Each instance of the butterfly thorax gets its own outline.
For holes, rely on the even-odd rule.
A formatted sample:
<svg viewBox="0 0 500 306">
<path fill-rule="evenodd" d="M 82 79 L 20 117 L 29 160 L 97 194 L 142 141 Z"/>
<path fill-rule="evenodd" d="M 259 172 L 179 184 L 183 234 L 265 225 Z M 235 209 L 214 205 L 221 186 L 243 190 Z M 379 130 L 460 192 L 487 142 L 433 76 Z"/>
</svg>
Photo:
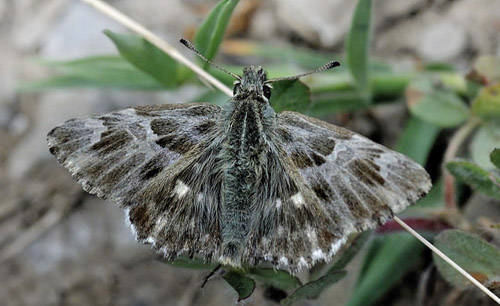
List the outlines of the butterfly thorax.
<svg viewBox="0 0 500 306">
<path fill-rule="evenodd" d="M 226 120 L 225 131 L 225 139 L 221 156 L 224 161 L 224 180 L 221 222 L 222 244 L 222 254 L 225 261 L 239 266 L 240 250 L 247 238 L 252 213 L 251 208 L 255 205 L 257 185 L 261 178 L 269 146 L 269 140 L 267 136 L 275 126 L 276 114 L 269 104 L 268 100 L 263 94 L 262 88 L 266 78 L 262 70 L 256 70 L 252 67 L 245 69 L 245 74 L 240 83 L 236 85 L 235 92 L 237 93 L 226 106 L 224 114 Z"/>
</svg>

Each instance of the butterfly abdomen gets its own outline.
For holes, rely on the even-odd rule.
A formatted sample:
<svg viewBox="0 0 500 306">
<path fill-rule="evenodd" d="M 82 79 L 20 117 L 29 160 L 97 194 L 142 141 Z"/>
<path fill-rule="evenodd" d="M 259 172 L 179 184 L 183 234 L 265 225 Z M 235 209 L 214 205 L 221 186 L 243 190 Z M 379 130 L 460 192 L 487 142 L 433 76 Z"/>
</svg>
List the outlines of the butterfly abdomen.
<svg viewBox="0 0 500 306">
<path fill-rule="evenodd" d="M 231 109 L 227 114 L 231 119 L 226 127 L 226 139 L 220 156 L 224 161 L 224 171 L 221 219 L 222 252 L 222 261 L 239 267 L 241 260 L 241 249 L 245 244 L 248 234 L 252 213 L 251 209 L 257 199 L 257 183 L 262 174 L 267 145 L 265 140 L 261 109 L 257 103 L 251 100 L 244 101 L 234 101 Z"/>
</svg>

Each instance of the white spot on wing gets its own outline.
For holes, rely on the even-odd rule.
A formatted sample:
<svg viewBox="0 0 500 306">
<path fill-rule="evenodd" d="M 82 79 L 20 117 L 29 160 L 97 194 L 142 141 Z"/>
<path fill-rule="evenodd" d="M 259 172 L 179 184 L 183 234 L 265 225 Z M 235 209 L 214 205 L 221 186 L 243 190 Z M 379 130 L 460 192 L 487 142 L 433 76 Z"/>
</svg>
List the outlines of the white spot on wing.
<svg viewBox="0 0 500 306">
<path fill-rule="evenodd" d="M 190 189 L 188 186 L 181 181 L 179 180 L 178 179 L 174 190 L 175 192 L 178 196 L 180 198 L 184 197 Z"/>
<path fill-rule="evenodd" d="M 308 267 L 308 264 L 304 257 L 300 257 L 298 264 L 299 269 L 301 267 Z"/>
<path fill-rule="evenodd" d="M 276 208 L 278 209 L 282 206 L 282 202 L 281 199 L 277 198 L 276 201 Z"/>
<path fill-rule="evenodd" d="M 345 237 L 341 239 L 332 244 L 330 248 L 329 255 L 328 253 L 329 257 L 330 257 L 337 253 L 337 252 L 340 248 L 347 240 L 347 238 Z"/>
<path fill-rule="evenodd" d="M 288 266 L 288 260 L 287 258 L 283 256 L 283 258 L 282 256 L 279 260 L 279 264 L 284 266 Z"/>
<path fill-rule="evenodd" d="M 317 249 L 313 251 L 311 257 L 313 261 L 313 262 L 319 260 L 327 258 L 321 249 Z"/>
<path fill-rule="evenodd" d="M 296 207 L 300 207 L 304 205 L 305 203 L 304 199 L 301 193 L 299 192 L 297 193 L 291 197 L 291 200 Z"/>
</svg>

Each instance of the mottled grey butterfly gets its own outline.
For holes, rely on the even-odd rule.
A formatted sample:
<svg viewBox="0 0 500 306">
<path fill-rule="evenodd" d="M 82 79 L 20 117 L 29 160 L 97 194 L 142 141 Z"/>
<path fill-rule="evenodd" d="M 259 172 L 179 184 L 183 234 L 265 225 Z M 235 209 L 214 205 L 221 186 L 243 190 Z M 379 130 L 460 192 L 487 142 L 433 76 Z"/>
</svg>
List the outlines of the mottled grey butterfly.
<svg viewBox="0 0 500 306">
<path fill-rule="evenodd" d="M 151 244 L 170 261 L 181 254 L 201 256 L 206 260 L 236 267 L 257 265 L 262 261 L 269 261 L 277 268 L 284 268 L 294 273 L 302 267 L 310 267 L 319 261 L 328 261 L 346 241 L 348 235 L 382 224 L 409 205 L 426 195 L 431 186 L 430 178 L 422 167 L 408 158 L 351 131 L 298 113 L 286 111 L 276 114 L 269 102 L 274 81 L 296 79 L 309 73 L 286 78 L 269 79 L 262 68 L 246 67 L 241 77 L 214 65 L 235 77 L 234 95 L 223 108 L 207 103 L 173 104 L 134 107 L 106 114 L 69 120 L 48 133 L 49 149 L 83 186 L 87 192 L 116 202 L 126 210 L 127 220 L 139 241 Z M 331 62 L 312 72 L 334 68 L 339 62 Z M 184 44 L 201 56 L 189 42 L 182 40 Z"/>
</svg>

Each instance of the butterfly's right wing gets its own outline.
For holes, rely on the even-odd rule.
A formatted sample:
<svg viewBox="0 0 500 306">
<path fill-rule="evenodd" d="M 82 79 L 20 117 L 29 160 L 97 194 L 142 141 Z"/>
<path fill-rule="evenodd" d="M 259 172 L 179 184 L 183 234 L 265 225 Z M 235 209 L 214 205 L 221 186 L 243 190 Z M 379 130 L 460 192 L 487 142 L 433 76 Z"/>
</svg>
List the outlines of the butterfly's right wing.
<svg viewBox="0 0 500 306">
<path fill-rule="evenodd" d="M 70 120 L 55 128 L 48 135 L 49 149 L 83 186 L 84 190 L 105 199 L 115 201 L 128 212 L 128 218 L 138 240 L 151 243 L 171 257 L 180 251 L 195 252 L 204 246 L 212 246 L 210 253 L 218 244 L 218 224 L 217 220 L 220 198 L 216 191 L 220 186 L 221 179 L 213 168 L 218 162 L 214 160 L 220 147 L 219 118 L 221 111 L 219 107 L 209 104 L 160 105 L 131 108 L 107 114 Z"/>
</svg>

